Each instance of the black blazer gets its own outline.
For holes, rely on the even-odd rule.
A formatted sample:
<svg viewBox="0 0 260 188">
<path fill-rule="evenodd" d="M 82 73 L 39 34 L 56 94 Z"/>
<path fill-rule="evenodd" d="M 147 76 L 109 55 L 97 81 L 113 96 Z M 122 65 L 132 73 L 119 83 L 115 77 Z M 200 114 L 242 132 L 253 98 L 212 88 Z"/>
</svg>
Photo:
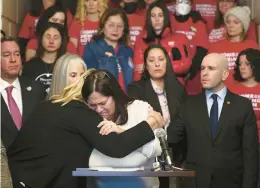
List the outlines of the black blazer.
<svg viewBox="0 0 260 188">
<path fill-rule="evenodd" d="M 128 94 L 130 97 L 145 101 L 149 103 L 153 108 L 156 111 L 161 113 L 162 115 L 162 111 L 158 97 L 153 88 L 150 79 L 145 79 L 147 80 L 140 80 L 133 83 L 128 86 Z M 171 116 L 171 120 L 173 120 L 179 112 L 181 106 L 185 100 L 187 95 L 186 96 L 185 88 L 183 87 L 177 87 L 175 93 L 171 93 L 170 95 L 166 92 L 169 109 L 169 112 Z"/>
<path fill-rule="evenodd" d="M 106 155 L 113 157 L 120 158 L 129 154 L 143 145 L 154 139 L 154 134 L 150 127 L 145 121 L 121 134 L 112 133 L 106 136 L 100 135 L 97 126 L 103 119 L 95 112 L 89 109 L 83 102 L 77 101 L 72 101 L 61 108 L 61 105 L 48 102 L 43 103 L 36 108 L 28 118 L 13 144 L 9 147 L 8 154 L 11 172 L 14 182 L 21 181 L 33 188 L 56 188 L 60 187 L 65 188 L 69 188 L 86 187 L 85 182 L 81 182 L 76 177 L 72 177 L 72 171 L 78 168 L 87 168 L 91 151 L 95 148 Z"/>
<path fill-rule="evenodd" d="M 138 81 L 137 81 L 132 84 L 131 83 L 128 87 L 128 95 L 131 97 L 148 102 L 153 108 L 156 111 L 161 113 L 162 115 L 162 110 L 160 104 L 159 99 L 152 86 L 151 81 L 150 79 L 145 79 Z M 171 122 L 169 125 L 169 127 L 174 125 L 172 123 L 177 116 L 180 110 L 182 104 L 183 104 L 187 97 L 185 89 L 182 85 L 172 78 L 173 79 L 169 81 L 168 87 L 172 87 L 167 90 L 169 88 L 166 88 L 166 93 L 168 105 L 169 112 L 171 117 Z M 185 160 L 186 152 L 186 141 L 184 138 L 181 143 L 175 144 L 170 144 L 171 147 L 174 152 L 172 152 L 173 161 L 176 166 L 181 166 L 182 162 Z"/>
<path fill-rule="evenodd" d="M 168 141 L 175 143 L 182 139 L 185 131 L 186 131 L 188 143 L 187 160 L 186 159 L 187 168 L 197 170 L 197 179 L 196 183 L 187 180 L 185 183 L 189 187 L 194 187 L 203 188 L 256 188 L 258 177 L 258 148 L 257 129 L 256 118 L 250 100 L 232 93 L 228 91 L 224 101 L 217 129 L 216 135 L 212 138 L 209 118 L 206 101 L 206 97 L 204 93 L 189 97 L 185 105 L 182 109 L 178 117 L 173 126 L 169 128 L 168 133 L 169 137 Z"/>
<path fill-rule="evenodd" d="M 19 77 L 19 80 L 21 88 L 22 101 L 23 109 L 22 117 L 23 123 L 27 118 L 29 114 L 30 114 L 37 104 L 43 101 L 45 97 L 45 92 L 44 87 L 40 84 L 33 81 L 27 78 L 23 77 Z M 6 147 L 6 150 L 14 140 L 18 132 L 18 130 L 12 118 L 8 109 L 7 105 L 2 96 L 1 97 L 1 137 L 5 147 Z"/>
</svg>

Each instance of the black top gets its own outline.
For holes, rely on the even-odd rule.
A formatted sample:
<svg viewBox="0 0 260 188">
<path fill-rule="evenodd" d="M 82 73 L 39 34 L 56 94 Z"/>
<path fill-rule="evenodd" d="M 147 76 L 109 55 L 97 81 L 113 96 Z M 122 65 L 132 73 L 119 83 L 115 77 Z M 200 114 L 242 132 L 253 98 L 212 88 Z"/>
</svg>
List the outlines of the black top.
<svg viewBox="0 0 260 188">
<path fill-rule="evenodd" d="M 65 188 L 69 188 L 84 187 L 85 182 L 79 182 L 76 177 L 72 177 L 72 172 L 77 168 L 87 168 L 91 151 L 95 148 L 106 155 L 113 157 L 120 158 L 129 154 L 143 145 L 154 139 L 154 133 L 145 121 L 121 134 L 112 133 L 106 136 L 100 135 L 97 126 L 103 119 L 95 112 L 91 110 L 83 103 L 79 101 L 73 101 L 63 106 L 46 102 L 39 105 L 29 117 L 20 131 L 14 143 L 10 146 L 8 151 L 9 163 L 12 175 L 14 181 L 21 181 L 33 188 L 39 188 L 43 187 L 54 188 L 60 187 Z"/>
<path fill-rule="evenodd" d="M 22 75 L 30 78 L 43 84 L 44 85 L 46 90 L 48 91 L 49 88 L 51 83 L 52 77 L 53 64 L 49 64 L 44 62 L 41 58 L 37 57 L 35 57 L 26 63 L 23 68 Z"/>
</svg>

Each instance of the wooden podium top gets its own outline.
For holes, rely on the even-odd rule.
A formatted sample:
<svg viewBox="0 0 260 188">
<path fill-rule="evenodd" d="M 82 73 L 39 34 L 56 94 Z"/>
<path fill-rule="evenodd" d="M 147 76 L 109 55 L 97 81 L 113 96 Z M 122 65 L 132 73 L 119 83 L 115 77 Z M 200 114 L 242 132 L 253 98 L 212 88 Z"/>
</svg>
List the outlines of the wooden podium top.
<svg viewBox="0 0 260 188">
<path fill-rule="evenodd" d="M 90 170 L 86 168 L 77 168 L 75 172 L 74 170 L 72 173 L 73 176 L 78 177 L 122 177 L 195 177 L 196 174 L 195 171 L 184 170 L 182 171 L 150 171 L 146 170 L 142 171 L 102 171 Z"/>
</svg>

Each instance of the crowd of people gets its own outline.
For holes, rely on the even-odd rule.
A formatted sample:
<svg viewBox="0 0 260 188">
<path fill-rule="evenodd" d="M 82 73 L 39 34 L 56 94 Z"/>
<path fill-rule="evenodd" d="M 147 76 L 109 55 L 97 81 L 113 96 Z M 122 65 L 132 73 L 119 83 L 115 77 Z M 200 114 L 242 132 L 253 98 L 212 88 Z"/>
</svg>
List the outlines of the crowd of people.
<svg viewBox="0 0 260 188">
<path fill-rule="evenodd" d="M 153 164 L 163 153 L 156 131 L 163 128 L 167 133 L 167 139 L 174 165 L 196 171 L 196 178 L 181 179 L 179 187 L 187 188 L 256 188 L 260 187 L 259 169 L 260 133 L 260 51 L 257 42 L 256 28 L 251 16 L 249 7 L 243 6 L 236 0 L 145 0 L 141 3 L 137 0 L 78 0 L 75 15 L 69 9 L 64 7 L 61 0 L 33 0 L 32 10 L 26 14 L 17 38 L 8 37 L 1 30 L 1 76 L 0 80 L 1 104 L 1 153 L 5 155 L 1 159 L 4 166 L 6 178 L 2 179 L 8 187 L 54 188 L 67 187 L 112 188 L 116 187 L 155 188 L 169 188 L 169 178 L 146 177 L 120 178 L 97 178 L 92 183 L 72 176 L 72 171 L 78 168 L 95 168 L 102 167 L 125 168 L 153 168 Z"/>
</svg>

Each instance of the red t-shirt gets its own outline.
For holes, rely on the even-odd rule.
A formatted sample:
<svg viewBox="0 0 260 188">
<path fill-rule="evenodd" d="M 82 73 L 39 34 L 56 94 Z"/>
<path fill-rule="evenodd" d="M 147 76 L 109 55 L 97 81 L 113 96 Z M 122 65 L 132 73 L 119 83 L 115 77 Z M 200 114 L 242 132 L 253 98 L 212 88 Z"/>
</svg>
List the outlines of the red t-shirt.
<svg viewBox="0 0 260 188">
<path fill-rule="evenodd" d="M 211 43 L 219 41 L 225 39 L 226 29 L 225 31 L 225 27 L 224 25 L 219 28 L 218 28 L 211 30 L 210 34 L 209 35 L 209 42 Z M 251 19 L 250 23 L 246 37 L 247 40 L 252 40 L 257 42 L 256 27 L 253 21 Z"/>
<path fill-rule="evenodd" d="M 30 15 L 30 13 L 27 13 L 24 19 L 19 32 L 18 37 L 21 38 L 31 39 L 36 37 L 35 28 L 38 21 L 40 17 L 35 17 Z M 73 17 L 70 11 L 68 10 L 66 11 L 67 17 L 67 25 L 69 26 L 72 20 L 72 16 Z M 43 10 L 42 12 L 44 12 Z"/>
<path fill-rule="evenodd" d="M 249 99 L 252 101 L 252 105 L 256 116 L 258 129 L 259 141 L 260 144 L 260 83 L 253 87 L 248 87 L 241 83 L 237 83 L 230 86 L 229 89 L 233 92 Z"/>
<path fill-rule="evenodd" d="M 38 42 L 37 38 L 33 38 L 35 39 L 31 39 L 28 43 L 26 47 L 26 50 L 31 49 L 29 50 L 34 50 L 36 51 L 38 47 Z M 75 46 L 72 42 L 69 42 L 67 45 L 67 52 L 75 54 L 77 54 L 77 50 Z"/>
<path fill-rule="evenodd" d="M 200 13 L 207 23 L 207 27 L 208 31 L 211 31 L 214 27 L 214 22 L 216 14 L 217 6 L 217 0 L 194 0 L 193 3 L 193 9 L 200 12 Z"/>
<path fill-rule="evenodd" d="M 30 15 L 30 13 L 28 13 L 26 14 L 20 29 L 18 36 L 20 38 L 24 38 L 28 39 L 35 38 L 36 36 L 35 31 L 35 27 L 38 21 L 39 17 L 35 17 Z"/>
<path fill-rule="evenodd" d="M 140 16 L 141 15 L 133 14 L 127 14 L 130 30 L 130 38 L 131 46 L 134 47 L 136 40 L 136 38 L 140 35 L 143 30 L 145 23 L 145 18 Z"/>
<path fill-rule="evenodd" d="M 69 36 L 78 40 L 78 44 L 77 49 L 80 56 L 83 56 L 84 50 L 85 45 L 89 43 L 91 41 L 92 37 L 97 31 L 99 27 L 99 21 L 95 22 L 94 22 L 87 20 L 84 21 L 84 27 L 82 28 L 80 21 L 74 19 L 71 24 L 69 30 Z"/>
<path fill-rule="evenodd" d="M 172 17 L 171 22 L 172 20 L 172 25 L 173 29 L 176 33 L 180 33 L 185 34 L 190 41 L 190 43 L 194 46 L 199 46 L 207 49 L 208 47 L 208 34 L 206 26 L 202 21 L 199 21 L 195 23 L 193 23 L 192 18 L 190 18 L 185 22 L 179 22 L 174 18 L 176 17 Z"/>
<path fill-rule="evenodd" d="M 225 82 L 227 86 L 228 86 L 234 83 L 235 82 L 233 78 L 233 72 L 235 64 L 235 62 L 239 53 L 244 50 L 248 48 L 250 48 L 259 49 L 259 48 L 256 42 L 251 40 L 246 40 L 242 42 L 231 42 L 225 39 L 224 40 L 214 43 L 213 43 L 210 45 L 208 53 L 219 53 L 223 55 L 228 59 L 229 63 L 229 72 L 230 70 L 229 76 Z"/>
<path fill-rule="evenodd" d="M 136 12 L 136 14 L 144 18 L 145 19 L 146 19 L 146 15 L 147 9 L 145 8 L 138 8 Z"/>
</svg>

